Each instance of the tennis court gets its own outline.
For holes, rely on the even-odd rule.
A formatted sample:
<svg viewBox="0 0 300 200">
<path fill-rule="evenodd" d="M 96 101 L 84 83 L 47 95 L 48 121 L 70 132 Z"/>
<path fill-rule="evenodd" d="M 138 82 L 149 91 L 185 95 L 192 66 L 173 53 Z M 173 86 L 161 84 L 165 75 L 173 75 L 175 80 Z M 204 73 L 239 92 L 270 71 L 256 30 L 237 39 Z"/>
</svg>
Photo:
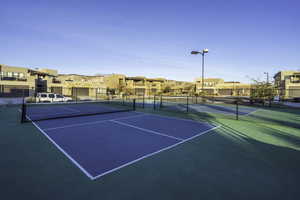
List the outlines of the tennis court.
<svg viewBox="0 0 300 200">
<path fill-rule="evenodd" d="M 254 108 L 243 106 L 239 106 L 238 109 L 233 105 L 226 105 L 200 104 L 191 104 L 193 105 L 189 105 L 189 108 L 197 112 L 215 113 L 229 115 L 234 115 L 238 112 L 239 115 L 248 115 L 258 110 L 256 109 L 258 108 Z"/>
<path fill-rule="evenodd" d="M 107 113 L 103 115 L 94 114 L 89 116 L 77 116 L 79 112 L 90 112 L 100 107 L 88 104 L 77 104 L 63 107 L 43 106 L 39 109 L 38 107 L 34 107 L 28 111 L 26 116 L 46 137 L 86 175 L 93 180 L 107 174 L 146 158 L 181 144 L 219 127 L 207 123 L 195 121 L 138 112 L 135 111 Z M 76 112 L 76 115 L 69 118 L 65 118 L 66 115 L 71 115 Z M 50 116 L 54 119 L 47 120 Z M 47 115 L 42 117 L 41 115 Z M 55 119 L 55 116 L 59 118 Z"/>
</svg>

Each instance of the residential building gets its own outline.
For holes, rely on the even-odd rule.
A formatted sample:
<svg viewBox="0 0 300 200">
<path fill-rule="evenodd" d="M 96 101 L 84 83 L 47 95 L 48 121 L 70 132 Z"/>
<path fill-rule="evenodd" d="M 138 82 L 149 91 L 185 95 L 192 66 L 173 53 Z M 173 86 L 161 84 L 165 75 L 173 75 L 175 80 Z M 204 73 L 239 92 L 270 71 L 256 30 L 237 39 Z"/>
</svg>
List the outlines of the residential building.
<svg viewBox="0 0 300 200">
<path fill-rule="evenodd" d="M 47 84 L 48 82 L 52 82 L 52 80 L 55 76 L 42 71 L 21 67 L 11 66 L 10 66 L 2 64 L 0 66 L 0 92 L 1 96 L 27 96 L 32 95 L 37 91 L 42 91 L 46 89 L 47 89 Z"/>
<path fill-rule="evenodd" d="M 157 94 L 161 92 L 162 90 L 162 86 L 165 81 L 165 79 L 161 78 L 147 78 L 142 76 L 138 76 L 136 77 L 124 77 L 120 79 L 119 80 L 120 87 L 122 88 L 121 91 L 123 93 L 127 93 L 137 95 L 145 95 L 145 96 Z"/>
<path fill-rule="evenodd" d="M 227 82 L 220 78 L 206 78 L 205 80 L 204 78 L 203 88 L 204 94 L 208 95 L 221 96 L 250 96 L 251 89 L 251 85 L 234 81 L 227 81 Z M 202 78 L 197 78 L 195 79 L 196 89 L 196 94 L 200 94 L 202 90 Z"/>
<path fill-rule="evenodd" d="M 218 93 L 217 91 L 217 87 L 215 87 L 219 84 L 223 84 L 224 82 L 224 80 L 219 78 L 208 78 L 204 79 L 203 85 L 202 82 L 202 78 L 197 78 L 195 79 L 196 89 L 196 93 L 200 94 L 202 91 L 202 84 L 203 86 L 203 92 L 206 94 L 212 95 L 216 95 Z"/>
<path fill-rule="evenodd" d="M 68 96 L 79 97 L 82 99 L 87 98 L 96 98 L 100 94 L 106 94 L 106 86 L 104 82 L 104 76 L 88 76 L 73 74 L 58 74 L 57 70 L 47 69 L 32 69 L 21 67 L 17 67 L 5 65 L 0 65 L 0 94 L 3 96 L 33 96 L 39 92 L 51 92 Z"/>
<path fill-rule="evenodd" d="M 120 84 L 120 80 L 123 80 L 125 77 L 125 75 L 119 74 L 107 74 L 109 75 L 104 75 L 104 79 L 105 85 L 106 85 L 108 90 L 112 93 L 116 93 L 118 94 L 122 90 L 122 86 Z"/>
<path fill-rule="evenodd" d="M 186 95 L 188 94 L 193 95 L 195 92 L 195 87 L 196 89 L 195 83 L 191 82 L 183 81 L 169 80 L 165 80 L 165 81 L 163 84 L 163 91 L 161 92 L 171 95 Z"/>
<path fill-rule="evenodd" d="M 278 91 L 278 94 L 286 98 L 300 97 L 300 71 L 280 71 L 274 75 L 274 83 L 275 87 Z"/>
<path fill-rule="evenodd" d="M 91 76 L 74 74 L 58 74 L 58 75 L 55 79 L 55 84 L 54 82 L 51 86 L 51 91 L 56 93 L 60 93 L 67 96 L 71 96 L 75 97 L 75 96 L 81 99 L 94 99 L 98 96 L 96 95 L 101 95 L 106 94 L 106 86 L 104 82 L 104 76 L 102 75 Z"/>
</svg>

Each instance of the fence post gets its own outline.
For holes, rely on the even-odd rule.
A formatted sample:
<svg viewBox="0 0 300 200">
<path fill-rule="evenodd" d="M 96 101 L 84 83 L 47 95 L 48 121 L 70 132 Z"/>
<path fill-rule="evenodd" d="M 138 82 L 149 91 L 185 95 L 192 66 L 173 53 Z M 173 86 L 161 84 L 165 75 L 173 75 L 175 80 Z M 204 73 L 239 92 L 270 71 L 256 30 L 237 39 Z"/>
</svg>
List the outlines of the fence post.
<svg viewBox="0 0 300 200">
<path fill-rule="evenodd" d="M 22 92 L 22 102 L 24 105 L 25 99 L 25 89 L 23 87 Z"/>
<path fill-rule="evenodd" d="M 189 96 L 187 96 L 186 107 L 186 111 L 189 112 Z"/>
<path fill-rule="evenodd" d="M 133 99 L 133 110 L 136 110 L 136 99 Z"/>
<path fill-rule="evenodd" d="M 269 107 L 271 107 L 272 99 L 272 90 L 273 89 L 269 88 L 269 96 L 268 94 L 269 98 Z"/>
<path fill-rule="evenodd" d="M 159 108 L 161 109 L 162 107 L 162 103 L 163 99 L 162 98 L 162 94 L 160 97 L 160 104 Z"/>
<path fill-rule="evenodd" d="M 77 104 L 77 90 L 78 89 L 74 88 L 73 89 L 75 96 L 75 101 Z"/>
<path fill-rule="evenodd" d="M 156 110 L 156 99 L 154 94 L 153 105 L 153 109 Z"/>
<path fill-rule="evenodd" d="M 143 93 L 143 97 L 142 108 L 146 107 L 145 106 L 145 93 Z"/>
<path fill-rule="evenodd" d="M 236 120 L 240 119 L 239 118 L 239 112 L 238 99 L 236 99 Z"/>
</svg>

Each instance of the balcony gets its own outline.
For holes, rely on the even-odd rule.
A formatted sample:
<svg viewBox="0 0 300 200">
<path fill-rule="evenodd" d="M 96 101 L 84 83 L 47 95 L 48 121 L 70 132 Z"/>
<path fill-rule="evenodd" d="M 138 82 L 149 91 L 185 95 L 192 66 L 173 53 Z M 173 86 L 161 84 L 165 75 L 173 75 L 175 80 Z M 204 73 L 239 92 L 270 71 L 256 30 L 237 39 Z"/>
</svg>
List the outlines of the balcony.
<svg viewBox="0 0 300 200">
<path fill-rule="evenodd" d="M 21 81 L 25 82 L 28 80 L 26 78 L 12 77 L 5 76 L 1 76 L 0 79 L 0 80 L 5 81 Z"/>
<path fill-rule="evenodd" d="M 57 84 L 61 84 L 61 81 L 56 79 L 53 79 L 52 82 L 53 83 Z"/>
<path fill-rule="evenodd" d="M 145 84 L 143 83 L 134 83 L 134 87 L 135 86 L 145 87 Z"/>
</svg>

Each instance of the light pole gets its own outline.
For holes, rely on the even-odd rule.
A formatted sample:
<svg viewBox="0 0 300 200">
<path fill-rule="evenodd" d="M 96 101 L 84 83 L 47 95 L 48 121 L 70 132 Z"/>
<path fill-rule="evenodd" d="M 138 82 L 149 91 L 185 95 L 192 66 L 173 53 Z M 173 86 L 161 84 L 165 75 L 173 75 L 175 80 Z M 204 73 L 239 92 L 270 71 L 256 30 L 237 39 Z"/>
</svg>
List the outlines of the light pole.
<svg viewBox="0 0 300 200">
<path fill-rule="evenodd" d="M 267 79 L 267 85 L 269 85 L 269 73 L 268 72 L 264 72 L 265 75 L 266 73 Z"/>
<path fill-rule="evenodd" d="M 206 48 L 201 51 L 191 51 L 191 54 L 195 55 L 197 54 L 201 54 L 202 56 L 202 87 L 201 92 L 203 95 L 204 89 L 204 57 L 205 53 L 208 53 L 208 49 Z"/>
</svg>

